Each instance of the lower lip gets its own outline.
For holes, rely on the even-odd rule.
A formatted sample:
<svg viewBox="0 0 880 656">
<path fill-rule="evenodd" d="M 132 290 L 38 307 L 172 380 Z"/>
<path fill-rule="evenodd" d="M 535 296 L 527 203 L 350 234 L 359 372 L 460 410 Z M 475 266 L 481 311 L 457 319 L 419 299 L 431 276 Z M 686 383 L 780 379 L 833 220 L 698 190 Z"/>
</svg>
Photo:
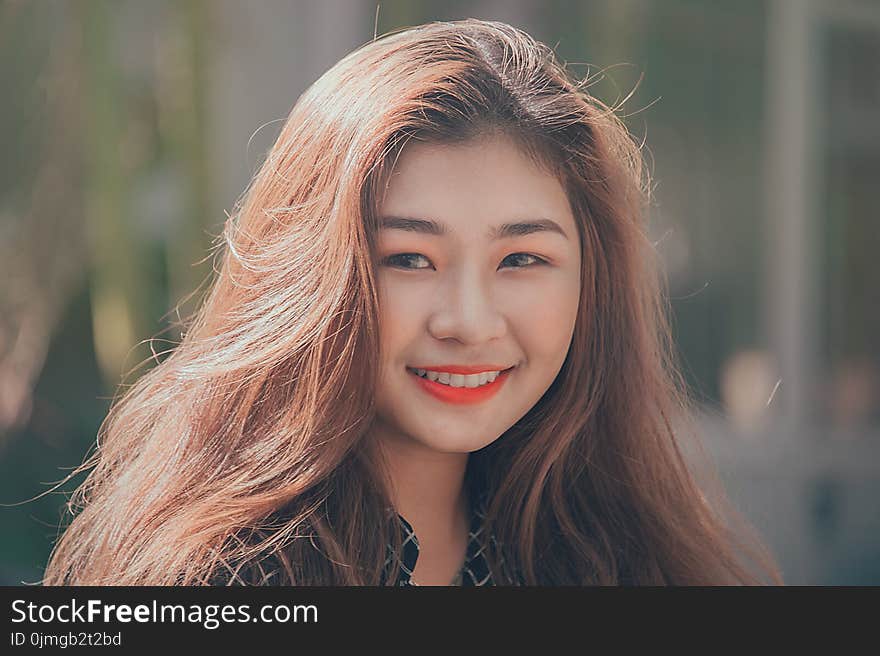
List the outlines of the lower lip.
<svg viewBox="0 0 880 656">
<path fill-rule="evenodd" d="M 492 397 L 499 392 L 513 369 L 513 367 L 499 374 L 493 382 L 473 388 L 463 387 L 454 387 L 430 380 L 422 377 L 407 368 L 407 373 L 412 376 L 422 389 L 442 401 L 453 404 L 470 404 L 479 403 Z"/>
</svg>

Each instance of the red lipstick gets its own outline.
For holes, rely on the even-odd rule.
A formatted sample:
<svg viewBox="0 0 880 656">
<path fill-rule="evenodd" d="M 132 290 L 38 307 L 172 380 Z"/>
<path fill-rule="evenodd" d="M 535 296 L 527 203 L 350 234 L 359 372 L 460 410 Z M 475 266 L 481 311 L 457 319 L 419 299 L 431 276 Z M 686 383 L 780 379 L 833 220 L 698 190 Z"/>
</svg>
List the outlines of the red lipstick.
<svg viewBox="0 0 880 656">
<path fill-rule="evenodd" d="M 501 371 L 494 381 L 474 388 L 462 387 L 455 387 L 421 377 L 408 367 L 407 372 L 422 389 L 436 398 L 447 403 L 456 404 L 472 404 L 484 401 L 498 393 L 514 367 Z M 464 367 L 447 365 L 442 367 L 417 367 L 421 369 L 429 369 L 433 371 L 465 374 L 486 371 L 498 371 L 502 369 L 494 365 L 483 365 Z M 461 371 L 464 369 L 477 369 L 477 371 Z"/>
</svg>

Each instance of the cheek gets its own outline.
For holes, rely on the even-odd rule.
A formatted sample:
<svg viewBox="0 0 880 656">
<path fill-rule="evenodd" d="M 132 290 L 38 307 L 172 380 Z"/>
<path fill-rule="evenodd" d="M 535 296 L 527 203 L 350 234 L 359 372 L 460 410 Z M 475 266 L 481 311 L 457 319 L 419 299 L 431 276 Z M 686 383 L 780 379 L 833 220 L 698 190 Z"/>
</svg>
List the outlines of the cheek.
<svg viewBox="0 0 880 656">
<path fill-rule="evenodd" d="M 418 330 L 426 301 L 430 296 L 419 290 L 417 285 L 397 285 L 384 279 L 379 285 L 378 291 L 379 303 L 379 329 L 383 360 L 400 351 L 401 347 L 411 342 Z"/>
<path fill-rule="evenodd" d="M 508 308 L 507 315 L 513 323 L 511 327 L 529 359 L 549 358 L 556 359 L 560 351 L 563 357 L 569 346 L 577 315 L 580 288 L 576 282 L 566 280 L 556 284 L 541 285 L 529 289 L 524 286 L 508 296 L 505 304 Z"/>
</svg>

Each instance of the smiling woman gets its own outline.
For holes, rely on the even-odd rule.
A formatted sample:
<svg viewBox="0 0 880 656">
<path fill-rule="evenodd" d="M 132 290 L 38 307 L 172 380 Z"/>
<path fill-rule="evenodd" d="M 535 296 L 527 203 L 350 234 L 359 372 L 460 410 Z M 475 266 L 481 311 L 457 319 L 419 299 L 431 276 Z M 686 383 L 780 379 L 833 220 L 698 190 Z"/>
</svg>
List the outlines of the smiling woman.
<svg viewBox="0 0 880 656">
<path fill-rule="evenodd" d="M 503 23 L 470 20 L 425 25 L 377 38 L 344 58 L 302 95 L 224 233 L 227 246 L 216 282 L 175 352 L 138 381 L 110 411 L 87 479 L 72 503 L 83 505 L 55 548 L 43 582 L 50 584 L 542 585 L 747 583 L 780 580 L 770 553 L 731 528 L 738 517 L 719 497 L 711 505 L 678 444 L 687 433 L 688 405 L 674 362 L 659 269 L 644 226 L 649 187 L 640 152 L 618 118 L 560 66 L 549 48 Z"/>
<path fill-rule="evenodd" d="M 535 405 L 559 373 L 571 342 L 580 296 L 580 252 L 576 224 L 566 193 L 555 174 L 526 155 L 515 141 L 498 131 L 452 145 L 415 141 L 405 146 L 388 180 L 379 207 L 378 274 L 382 363 L 377 391 L 376 437 L 389 449 L 399 508 L 423 538 L 413 580 L 449 582 L 464 555 L 462 543 L 453 542 L 449 527 L 466 526 L 464 518 L 456 518 L 469 454 L 490 445 Z M 429 499 L 423 493 L 427 469 L 436 471 Z"/>
</svg>

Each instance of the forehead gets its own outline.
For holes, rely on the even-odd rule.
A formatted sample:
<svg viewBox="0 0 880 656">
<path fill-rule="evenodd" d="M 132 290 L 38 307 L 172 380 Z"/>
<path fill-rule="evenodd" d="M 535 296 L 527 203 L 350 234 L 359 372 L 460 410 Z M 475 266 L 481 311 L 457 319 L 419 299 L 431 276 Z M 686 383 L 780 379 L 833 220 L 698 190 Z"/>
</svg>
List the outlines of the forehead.
<svg viewBox="0 0 880 656">
<path fill-rule="evenodd" d="M 492 136 L 460 144 L 439 144 L 411 141 L 404 147 L 388 179 L 379 207 L 379 217 L 413 217 L 430 219 L 448 225 L 453 232 L 477 236 L 498 234 L 492 228 L 507 222 L 544 220 L 557 223 L 569 237 L 575 233 L 574 221 L 564 187 L 557 177 L 534 161 L 522 148 L 508 137 Z"/>
</svg>

